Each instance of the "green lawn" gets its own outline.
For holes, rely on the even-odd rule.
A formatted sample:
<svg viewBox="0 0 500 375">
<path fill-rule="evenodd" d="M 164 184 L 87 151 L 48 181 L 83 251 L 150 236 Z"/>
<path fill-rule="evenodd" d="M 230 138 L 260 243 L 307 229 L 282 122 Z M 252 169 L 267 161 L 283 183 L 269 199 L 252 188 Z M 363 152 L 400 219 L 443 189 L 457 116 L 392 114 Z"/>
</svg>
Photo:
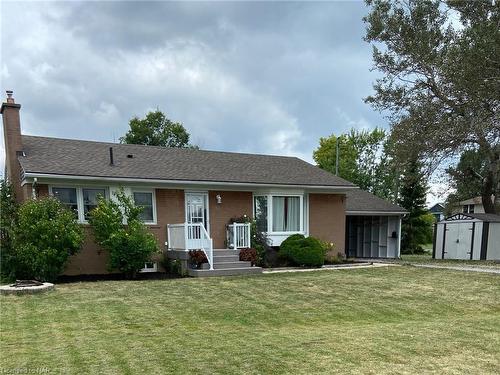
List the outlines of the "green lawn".
<svg viewBox="0 0 500 375">
<path fill-rule="evenodd" d="M 445 259 L 433 259 L 431 254 L 413 255 L 405 254 L 401 254 L 401 260 L 396 261 L 397 263 L 408 264 L 430 264 L 448 266 L 457 266 L 474 267 L 489 268 L 500 269 L 500 262 L 481 260 L 467 260 Z"/>
<path fill-rule="evenodd" d="M 273 274 L 245 277 L 80 283 L 58 285 L 56 290 L 43 295 L 1 297 L 1 328 L 0 373 L 15 369 L 47 368 L 53 373 L 137 374 L 159 373 L 212 374 L 246 374 L 385 373 L 443 373 L 498 374 L 500 342 L 500 277 L 487 274 L 393 266 L 384 268 L 328 271 L 290 274 Z"/>
</svg>

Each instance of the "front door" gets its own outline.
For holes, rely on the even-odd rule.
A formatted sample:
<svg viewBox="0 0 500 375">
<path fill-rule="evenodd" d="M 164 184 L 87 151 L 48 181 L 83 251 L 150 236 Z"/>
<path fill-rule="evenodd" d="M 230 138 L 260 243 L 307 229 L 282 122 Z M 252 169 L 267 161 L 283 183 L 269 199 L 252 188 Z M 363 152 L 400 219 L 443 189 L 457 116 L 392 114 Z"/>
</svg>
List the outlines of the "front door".
<svg viewBox="0 0 500 375">
<path fill-rule="evenodd" d="M 208 212 L 207 208 L 208 204 L 208 195 L 205 193 L 186 193 L 186 222 L 189 224 L 198 223 L 202 223 L 206 230 L 209 232 L 208 219 Z"/>
</svg>

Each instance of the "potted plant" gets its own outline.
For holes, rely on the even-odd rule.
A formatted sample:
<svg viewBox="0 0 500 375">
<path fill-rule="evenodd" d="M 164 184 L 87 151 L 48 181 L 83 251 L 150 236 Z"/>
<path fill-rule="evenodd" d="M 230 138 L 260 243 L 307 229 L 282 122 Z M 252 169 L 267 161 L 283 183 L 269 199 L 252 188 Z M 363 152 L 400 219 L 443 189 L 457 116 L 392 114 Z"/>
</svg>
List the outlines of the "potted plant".
<svg viewBox="0 0 500 375">
<path fill-rule="evenodd" d="M 208 260 L 205 254 L 202 250 L 190 250 L 189 253 L 189 261 L 191 268 L 196 269 L 200 269 L 202 264 L 204 263 L 208 263 Z"/>
</svg>

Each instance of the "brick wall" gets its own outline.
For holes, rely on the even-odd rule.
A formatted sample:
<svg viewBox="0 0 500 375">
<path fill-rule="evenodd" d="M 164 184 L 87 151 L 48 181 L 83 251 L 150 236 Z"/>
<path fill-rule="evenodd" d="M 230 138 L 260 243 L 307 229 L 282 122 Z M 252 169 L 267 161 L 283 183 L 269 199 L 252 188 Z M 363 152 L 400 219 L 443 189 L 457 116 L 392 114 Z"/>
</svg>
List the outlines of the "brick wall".
<svg viewBox="0 0 500 375">
<path fill-rule="evenodd" d="M 163 250 L 166 239 L 166 228 L 167 224 L 182 223 L 185 221 L 184 207 L 184 191 L 175 189 L 156 189 L 155 193 L 156 197 L 157 215 L 157 225 L 148 225 L 149 230 L 156 236 L 160 249 Z M 94 241 L 91 228 L 87 225 L 83 224 L 85 232 L 85 241 L 79 253 L 71 257 L 64 273 L 66 275 L 91 274 L 105 274 L 110 272 L 107 270 L 108 252 L 100 248 Z M 43 188 L 43 191 L 48 194 L 48 189 Z"/>
<path fill-rule="evenodd" d="M 337 251 L 344 253 L 345 231 L 345 196 L 337 194 L 309 194 L 309 227 L 310 235 L 335 244 Z M 209 203 L 210 233 L 213 239 L 214 248 L 225 248 L 226 226 L 230 218 L 243 216 L 245 214 L 250 217 L 252 216 L 252 192 L 220 191 L 209 191 Z M 156 189 L 157 225 L 147 226 L 158 240 L 159 246 L 163 250 L 166 239 L 166 224 L 181 223 L 185 222 L 185 198 L 183 190 L 173 189 Z M 104 274 L 108 273 L 107 267 L 108 253 L 100 248 L 93 240 L 91 229 L 88 225 L 83 225 L 86 234 L 84 243 L 80 252 L 71 257 L 64 273 L 66 275 L 91 274 Z M 48 186 L 39 184 L 38 193 L 40 197 L 48 196 Z M 215 202 L 217 194 L 221 195 L 222 201 L 220 205 Z M 31 185 L 27 184 L 26 191 L 31 192 Z"/>
<path fill-rule="evenodd" d="M 335 194 L 309 194 L 309 231 L 311 236 L 315 237 L 327 242 L 333 242 L 337 252 L 345 253 L 345 195 Z"/>
<path fill-rule="evenodd" d="M 209 191 L 210 234 L 213 240 L 213 245 L 215 249 L 226 248 L 225 239 L 226 241 L 226 225 L 231 218 L 236 217 L 240 217 L 246 214 L 247 216 L 251 217 L 253 209 L 252 204 L 252 192 L 218 191 Z M 220 195 L 222 199 L 221 205 L 216 203 L 216 195 Z"/>
</svg>

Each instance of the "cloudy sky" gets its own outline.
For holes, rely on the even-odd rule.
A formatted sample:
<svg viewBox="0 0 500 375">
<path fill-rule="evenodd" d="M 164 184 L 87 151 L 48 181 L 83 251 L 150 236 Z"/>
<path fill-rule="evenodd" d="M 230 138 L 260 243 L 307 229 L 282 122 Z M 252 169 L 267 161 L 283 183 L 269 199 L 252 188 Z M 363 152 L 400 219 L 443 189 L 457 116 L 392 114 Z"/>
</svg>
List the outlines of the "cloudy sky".
<svg viewBox="0 0 500 375">
<path fill-rule="evenodd" d="M 1 2 L 1 89 L 13 89 L 16 101 L 22 104 L 22 127 L 25 134 L 107 141 L 116 140 L 126 132 L 130 118 L 145 115 L 149 110 L 160 108 L 170 119 L 182 122 L 191 134 L 193 142 L 204 149 L 294 155 L 309 161 L 320 137 L 357 128 L 387 127 L 387 121 L 362 101 L 371 92 L 376 73 L 371 71 L 371 46 L 362 40 L 365 27 L 361 19 L 367 12 L 364 2 L 235 3 L 109 2 L 35 3 Z"/>
</svg>

